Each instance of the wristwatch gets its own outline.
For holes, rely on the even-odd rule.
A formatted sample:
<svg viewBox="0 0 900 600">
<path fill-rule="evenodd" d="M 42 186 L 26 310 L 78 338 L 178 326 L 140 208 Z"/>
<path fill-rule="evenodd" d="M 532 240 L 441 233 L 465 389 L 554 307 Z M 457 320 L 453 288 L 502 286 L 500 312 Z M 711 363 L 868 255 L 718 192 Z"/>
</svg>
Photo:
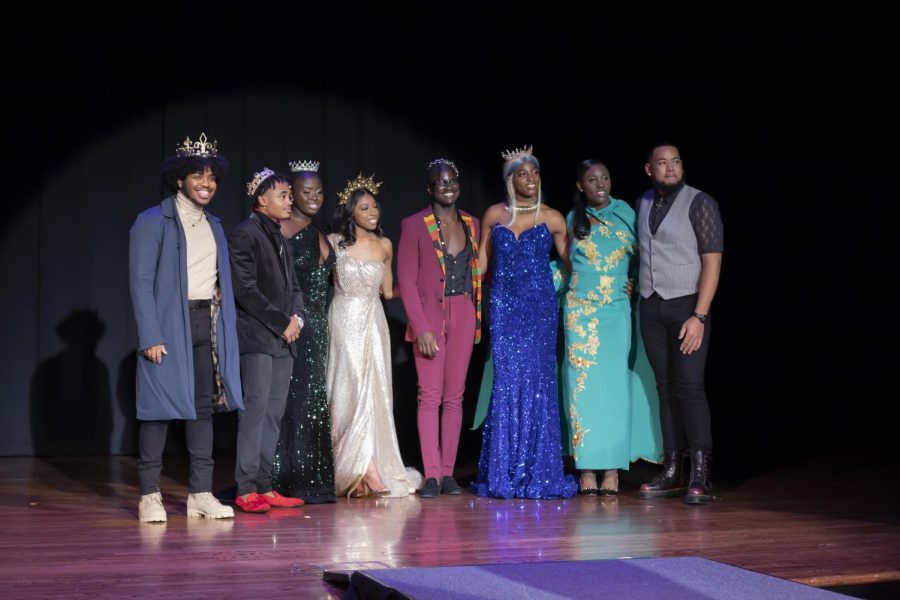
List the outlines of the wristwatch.
<svg viewBox="0 0 900 600">
<path fill-rule="evenodd" d="M 301 330 L 304 326 L 304 322 L 300 315 L 294 314 L 296 315 L 294 315 L 297 321 L 299 328 L 301 328 Z"/>
<path fill-rule="evenodd" d="M 707 314 L 697 313 L 699 312 L 695 312 L 691 315 L 701 322 L 701 324 L 705 324 L 707 320 L 708 316 Z"/>
</svg>

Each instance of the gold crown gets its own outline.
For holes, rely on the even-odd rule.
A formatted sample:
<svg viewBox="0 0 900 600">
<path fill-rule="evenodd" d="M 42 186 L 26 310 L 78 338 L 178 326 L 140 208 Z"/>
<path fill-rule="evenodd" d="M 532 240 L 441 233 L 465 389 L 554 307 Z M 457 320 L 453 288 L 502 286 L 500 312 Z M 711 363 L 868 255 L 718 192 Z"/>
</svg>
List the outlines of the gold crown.
<svg viewBox="0 0 900 600">
<path fill-rule="evenodd" d="M 183 157 L 189 157 L 193 156 L 200 157 L 213 157 L 217 156 L 217 140 L 213 140 L 210 144 L 205 133 L 201 133 L 198 141 L 194 142 L 187 136 L 183 143 L 176 147 L 176 156 Z"/>
<path fill-rule="evenodd" d="M 377 182 L 371 177 L 363 177 L 360 173 L 354 180 L 348 181 L 347 185 L 342 192 L 338 193 L 338 204 L 343 205 L 347 203 L 352 192 L 361 189 L 367 190 L 373 197 L 377 195 L 380 187 L 383 182 Z"/>
<path fill-rule="evenodd" d="M 532 155 L 533 146 L 523 147 L 523 148 L 510 151 L 501 152 L 501 156 L 506 162 L 510 162 L 528 156 Z"/>
<path fill-rule="evenodd" d="M 443 158 L 437 158 L 429 163 L 425 171 L 428 171 L 434 167 L 440 165 L 451 167 L 458 176 L 460 174 L 459 170 L 455 164 L 451 161 L 447 159 Z"/>
<path fill-rule="evenodd" d="M 293 161 L 288 163 L 290 167 L 291 172 L 318 172 L 319 167 L 320 163 L 316 161 Z"/>
<path fill-rule="evenodd" d="M 263 181 L 276 173 L 268 168 L 264 168 L 261 172 L 255 173 L 253 179 L 246 185 L 249 196 L 253 197 L 257 189 Z"/>
</svg>

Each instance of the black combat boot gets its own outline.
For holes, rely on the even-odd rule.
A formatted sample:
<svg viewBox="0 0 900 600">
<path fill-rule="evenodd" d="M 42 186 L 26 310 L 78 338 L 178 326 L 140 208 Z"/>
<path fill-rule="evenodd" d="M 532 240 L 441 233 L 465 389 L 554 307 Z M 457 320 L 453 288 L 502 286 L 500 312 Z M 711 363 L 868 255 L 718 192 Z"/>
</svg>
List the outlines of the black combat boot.
<svg viewBox="0 0 900 600">
<path fill-rule="evenodd" d="M 706 505 L 711 503 L 713 499 L 713 494 L 710 473 L 710 465 L 711 457 L 710 453 L 700 450 L 693 450 L 690 452 L 691 462 L 691 477 L 688 491 L 685 498 L 686 504 L 699 505 Z"/>
<path fill-rule="evenodd" d="M 665 450 L 663 468 L 650 482 L 641 485 L 638 494 L 638 498 L 646 500 L 673 497 L 684 495 L 687 491 L 684 480 L 684 471 L 683 466 L 684 458 L 681 450 Z"/>
</svg>

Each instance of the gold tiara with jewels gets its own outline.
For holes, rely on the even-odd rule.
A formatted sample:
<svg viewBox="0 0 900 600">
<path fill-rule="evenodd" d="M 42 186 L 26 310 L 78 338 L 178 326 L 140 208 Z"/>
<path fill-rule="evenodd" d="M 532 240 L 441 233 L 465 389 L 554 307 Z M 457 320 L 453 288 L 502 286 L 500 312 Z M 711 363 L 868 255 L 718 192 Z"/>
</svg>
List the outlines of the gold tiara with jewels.
<svg viewBox="0 0 900 600">
<path fill-rule="evenodd" d="M 255 174 L 251 181 L 247 183 L 246 188 L 247 186 L 248 195 L 252 197 L 262 182 L 270 176 L 276 174 L 271 170 L 265 167 L 263 170 Z"/>
<path fill-rule="evenodd" d="M 360 173 L 354 180 L 348 181 L 347 185 L 342 192 L 338 193 L 338 204 L 343 205 L 347 203 L 352 192 L 360 189 L 364 189 L 370 193 L 373 197 L 377 195 L 380 187 L 383 182 L 378 182 L 374 181 L 373 177 L 363 177 Z"/>
<path fill-rule="evenodd" d="M 511 151 L 507 150 L 508 151 L 501 152 L 501 156 L 506 162 L 510 162 L 522 158 L 526 156 L 532 156 L 533 146 L 528 146 L 522 148 Z"/>
<path fill-rule="evenodd" d="M 443 158 L 438 158 L 432 161 L 427 165 L 426 171 L 430 171 L 433 167 L 441 165 L 450 167 L 459 176 L 460 172 L 456 165 L 451 161 L 447 159 Z"/>
<path fill-rule="evenodd" d="M 291 172 L 318 172 L 320 164 L 318 161 L 289 161 L 289 165 Z"/>
<path fill-rule="evenodd" d="M 202 132 L 199 137 L 198 141 L 194 142 L 187 136 L 182 144 L 176 147 L 176 156 L 181 157 L 213 157 L 217 156 L 217 140 L 208 143 L 206 134 Z"/>
</svg>

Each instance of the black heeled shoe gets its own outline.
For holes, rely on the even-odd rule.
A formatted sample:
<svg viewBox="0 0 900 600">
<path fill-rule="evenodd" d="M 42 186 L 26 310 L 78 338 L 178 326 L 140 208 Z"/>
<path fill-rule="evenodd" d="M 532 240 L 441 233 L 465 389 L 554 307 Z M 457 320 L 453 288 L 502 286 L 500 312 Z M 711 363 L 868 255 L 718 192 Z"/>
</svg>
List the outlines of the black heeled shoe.
<svg viewBox="0 0 900 600">
<path fill-rule="evenodd" d="M 604 497 L 608 497 L 617 496 L 618 492 L 618 473 L 616 470 L 615 475 L 615 487 L 608 487 L 605 485 L 602 485 L 599 491 L 599 495 Z M 604 484 L 608 477 L 604 475 Z"/>
<path fill-rule="evenodd" d="M 601 491 L 596 486 L 596 476 L 594 475 L 594 487 L 584 487 L 584 477 L 589 473 L 586 473 L 581 476 L 579 483 L 580 490 L 579 491 L 579 495 L 591 496 L 595 496 L 600 495 Z"/>
</svg>

